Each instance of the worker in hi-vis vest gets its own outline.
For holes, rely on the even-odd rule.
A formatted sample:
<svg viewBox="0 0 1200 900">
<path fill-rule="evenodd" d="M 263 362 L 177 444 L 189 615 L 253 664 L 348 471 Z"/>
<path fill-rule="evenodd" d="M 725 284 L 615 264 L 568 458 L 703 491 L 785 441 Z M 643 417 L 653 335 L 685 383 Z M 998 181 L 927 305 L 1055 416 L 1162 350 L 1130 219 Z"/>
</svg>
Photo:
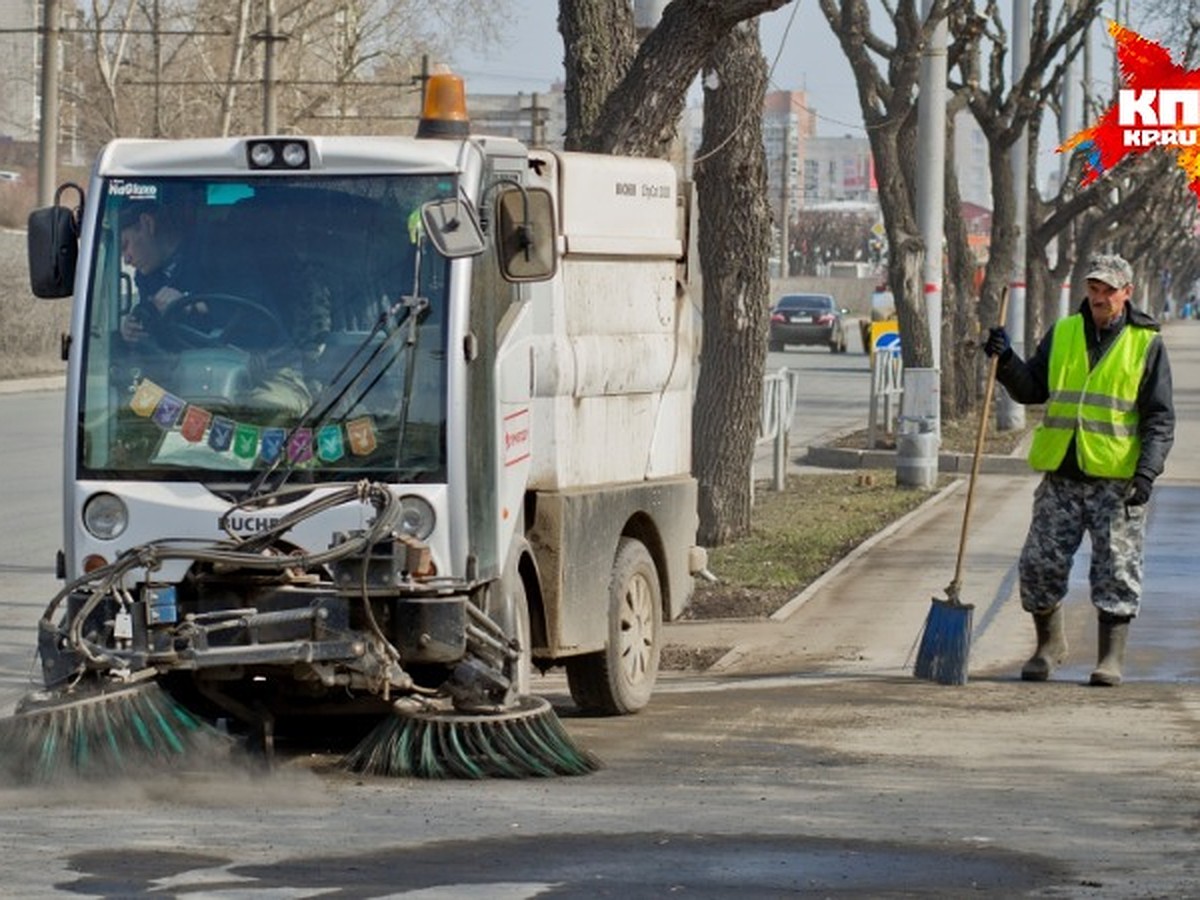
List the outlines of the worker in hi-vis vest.
<svg viewBox="0 0 1200 900">
<path fill-rule="evenodd" d="M 1099 618 L 1098 663 L 1089 680 L 1092 685 L 1113 686 L 1120 684 L 1129 624 L 1138 614 L 1142 587 L 1147 502 L 1173 442 L 1175 421 L 1169 360 L 1156 320 L 1132 306 L 1133 278 L 1131 265 L 1119 255 L 1095 256 L 1087 270 L 1087 298 L 1076 313 L 1055 323 L 1028 362 L 1015 355 L 1004 327 L 992 328 L 984 346 L 986 355 L 998 357 L 997 378 L 1017 403 L 1045 405 L 1044 419 L 1035 429 L 1029 454 L 1030 467 L 1045 474 L 1035 493 L 1032 519 L 1019 561 L 1021 606 L 1033 616 L 1038 646 L 1020 672 L 1023 680 L 1045 681 L 1066 656 L 1062 602 L 1067 593 L 1071 563 L 1086 531 L 1091 540 L 1090 593 Z"/>
</svg>

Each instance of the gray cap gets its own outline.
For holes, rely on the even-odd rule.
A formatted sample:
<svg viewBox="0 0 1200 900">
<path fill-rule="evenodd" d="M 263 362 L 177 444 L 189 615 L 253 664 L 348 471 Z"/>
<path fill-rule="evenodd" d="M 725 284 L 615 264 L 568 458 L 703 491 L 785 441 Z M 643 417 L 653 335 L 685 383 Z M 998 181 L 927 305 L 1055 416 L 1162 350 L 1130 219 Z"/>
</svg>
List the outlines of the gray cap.
<svg viewBox="0 0 1200 900">
<path fill-rule="evenodd" d="M 1124 258 L 1118 255 L 1099 255 L 1092 258 L 1089 264 L 1086 279 L 1100 281 L 1116 289 L 1120 289 L 1132 283 L 1133 279 L 1132 267 Z"/>
</svg>

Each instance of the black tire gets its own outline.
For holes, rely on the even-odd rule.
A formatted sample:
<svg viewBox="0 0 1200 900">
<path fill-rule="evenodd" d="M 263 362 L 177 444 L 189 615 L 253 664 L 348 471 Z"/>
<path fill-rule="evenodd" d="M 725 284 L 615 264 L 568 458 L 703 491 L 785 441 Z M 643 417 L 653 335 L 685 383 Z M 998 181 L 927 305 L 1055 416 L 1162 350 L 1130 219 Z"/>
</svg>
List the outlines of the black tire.
<svg viewBox="0 0 1200 900">
<path fill-rule="evenodd" d="M 783 352 L 785 348 L 784 342 L 780 341 L 771 340 L 773 341 L 769 341 L 769 352 Z"/>
<path fill-rule="evenodd" d="M 609 584 L 609 633 L 605 650 L 567 659 L 566 667 L 569 689 L 575 702 L 584 712 L 607 715 L 623 715 L 637 712 L 648 704 L 657 677 L 662 641 L 662 594 L 656 565 L 646 547 L 635 539 L 624 537 L 619 540 Z"/>
</svg>

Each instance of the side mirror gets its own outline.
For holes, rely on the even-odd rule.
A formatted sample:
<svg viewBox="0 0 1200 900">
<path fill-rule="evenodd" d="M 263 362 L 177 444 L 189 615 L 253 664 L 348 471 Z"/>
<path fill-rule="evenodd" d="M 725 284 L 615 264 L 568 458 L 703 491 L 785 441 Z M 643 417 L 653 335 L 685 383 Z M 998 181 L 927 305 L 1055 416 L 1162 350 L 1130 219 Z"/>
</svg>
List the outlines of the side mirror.
<svg viewBox="0 0 1200 900">
<path fill-rule="evenodd" d="M 421 216 L 425 231 L 439 253 L 450 259 L 479 255 L 484 251 L 484 239 L 478 219 L 470 205 L 460 198 L 450 198 L 426 203 L 421 208 Z"/>
<path fill-rule="evenodd" d="M 73 292 L 78 253 L 78 225 L 74 212 L 63 205 L 33 210 L 28 217 L 27 246 L 31 289 L 35 296 L 42 298 L 61 298 L 71 296 Z"/>
<path fill-rule="evenodd" d="M 501 272 L 504 278 L 511 282 L 528 282 L 548 280 L 556 272 L 555 236 L 556 232 L 552 198 L 545 189 L 512 187 L 502 191 L 496 198 L 496 240 Z"/>
</svg>

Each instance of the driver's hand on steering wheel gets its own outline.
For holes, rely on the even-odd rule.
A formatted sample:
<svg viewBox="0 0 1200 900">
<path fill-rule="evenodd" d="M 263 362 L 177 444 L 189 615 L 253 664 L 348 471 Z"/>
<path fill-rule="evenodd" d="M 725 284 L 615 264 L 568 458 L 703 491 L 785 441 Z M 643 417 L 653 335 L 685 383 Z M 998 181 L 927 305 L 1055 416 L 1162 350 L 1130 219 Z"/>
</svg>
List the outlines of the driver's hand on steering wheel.
<svg viewBox="0 0 1200 900">
<path fill-rule="evenodd" d="M 148 316 L 156 315 L 157 311 L 151 312 L 151 308 L 143 303 L 122 317 L 120 323 L 119 330 L 122 338 L 129 343 L 137 343 L 149 337 L 149 332 L 146 325 L 146 320 Z"/>
<path fill-rule="evenodd" d="M 149 307 L 144 300 L 136 308 L 122 318 L 120 325 L 120 333 L 126 342 L 135 343 L 148 337 L 147 318 L 156 318 L 176 301 L 188 296 L 174 287 L 165 286 L 149 299 Z M 201 301 L 196 303 L 192 309 L 186 311 L 190 314 L 205 315 L 208 311 L 208 306 Z"/>
</svg>

